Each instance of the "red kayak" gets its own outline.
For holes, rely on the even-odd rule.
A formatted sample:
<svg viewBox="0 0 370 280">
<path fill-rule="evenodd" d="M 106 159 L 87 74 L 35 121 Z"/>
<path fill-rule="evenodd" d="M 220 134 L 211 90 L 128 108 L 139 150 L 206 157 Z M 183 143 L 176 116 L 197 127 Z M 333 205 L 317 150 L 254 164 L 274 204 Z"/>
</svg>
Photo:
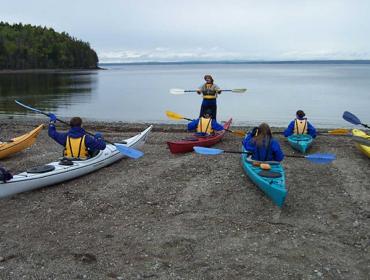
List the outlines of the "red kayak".
<svg viewBox="0 0 370 280">
<path fill-rule="evenodd" d="M 181 153 L 192 152 L 194 146 L 199 146 L 208 147 L 212 146 L 220 141 L 223 137 L 226 131 L 224 130 L 223 131 L 217 132 L 214 134 L 209 136 L 203 137 L 195 135 L 185 139 L 177 141 L 168 141 L 167 143 L 169 148 L 172 153 Z M 224 125 L 224 129 L 229 129 L 230 126 L 232 122 L 232 118 L 230 118 Z"/>
</svg>

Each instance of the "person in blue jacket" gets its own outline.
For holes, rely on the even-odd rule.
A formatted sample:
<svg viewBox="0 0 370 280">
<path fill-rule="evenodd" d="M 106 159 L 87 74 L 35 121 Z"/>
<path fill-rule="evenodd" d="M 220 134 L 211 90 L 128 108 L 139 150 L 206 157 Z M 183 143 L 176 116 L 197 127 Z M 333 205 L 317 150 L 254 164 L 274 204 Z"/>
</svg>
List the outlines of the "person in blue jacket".
<svg viewBox="0 0 370 280">
<path fill-rule="evenodd" d="M 200 136 L 205 136 L 210 135 L 214 133 L 214 131 L 221 131 L 225 128 L 220 124 L 213 118 L 212 117 L 212 112 L 211 110 L 207 110 L 201 117 L 192 121 L 188 124 L 188 131 L 192 131 L 196 130 L 196 134 Z"/>
<path fill-rule="evenodd" d="M 277 162 L 283 161 L 284 155 L 277 140 L 273 138 L 271 130 L 268 124 L 262 123 L 259 127 L 255 127 L 252 132 L 248 133 L 242 143 L 246 151 L 250 152 L 253 160 L 262 161 L 279 161 Z"/>
<path fill-rule="evenodd" d="M 60 133 L 56 131 L 55 123 L 57 119 L 54 114 L 49 114 L 50 122 L 48 130 L 48 135 L 61 145 L 65 147 L 64 154 L 65 158 L 85 160 L 90 157 L 90 155 L 99 150 L 105 150 L 106 145 L 100 133 L 96 133 L 94 137 L 87 135 L 85 131 L 82 127 L 82 119 L 79 117 L 73 117 L 70 121 L 70 125 L 71 127 L 69 131 L 65 133 Z"/>
<path fill-rule="evenodd" d="M 294 134 L 308 134 L 312 136 L 314 139 L 316 136 L 316 130 L 312 124 L 305 118 L 305 114 L 302 110 L 298 110 L 296 113 L 296 119 L 290 122 L 289 126 L 287 128 L 284 132 L 284 136 L 286 137 L 290 136 Z"/>
</svg>

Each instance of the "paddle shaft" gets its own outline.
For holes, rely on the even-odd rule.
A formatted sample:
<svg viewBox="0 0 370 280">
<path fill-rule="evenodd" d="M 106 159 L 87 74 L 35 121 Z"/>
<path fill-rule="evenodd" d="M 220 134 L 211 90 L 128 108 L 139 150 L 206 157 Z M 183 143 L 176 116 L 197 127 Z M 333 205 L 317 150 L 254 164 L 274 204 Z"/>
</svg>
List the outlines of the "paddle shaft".
<svg viewBox="0 0 370 280">
<path fill-rule="evenodd" d="M 184 92 L 199 92 L 196 90 L 184 90 Z M 219 90 L 222 92 L 231 92 L 234 90 L 230 90 L 226 89 L 228 90 Z"/>
<path fill-rule="evenodd" d="M 225 153 L 240 154 L 246 154 L 251 155 L 251 153 L 250 152 L 236 151 L 228 151 L 224 150 L 223 152 Z M 305 158 L 305 156 L 301 155 L 284 155 L 285 157 L 300 158 Z"/>
<path fill-rule="evenodd" d="M 15 102 L 18 104 L 19 104 L 19 105 L 32 110 L 39 113 L 44 115 L 50 117 L 48 113 L 42 111 L 37 109 L 35 109 L 26 105 L 25 105 L 18 101 L 19 102 Z M 68 126 L 70 126 L 70 124 L 58 118 L 56 118 L 56 120 Z M 104 139 L 105 142 L 111 144 L 115 146 L 115 143 L 112 142 L 108 140 Z M 85 130 L 86 134 L 87 134 L 94 137 L 94 134 L 91 133 Z"/>
</svg>

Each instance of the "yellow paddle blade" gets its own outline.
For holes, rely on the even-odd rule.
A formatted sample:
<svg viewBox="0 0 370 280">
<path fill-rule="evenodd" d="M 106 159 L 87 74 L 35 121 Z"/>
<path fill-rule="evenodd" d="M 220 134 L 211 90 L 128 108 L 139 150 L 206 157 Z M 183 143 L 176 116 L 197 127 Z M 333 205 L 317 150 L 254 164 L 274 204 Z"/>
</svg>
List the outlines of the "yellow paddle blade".
<svg viewBox="0 0 370 280">
<path fill-rule="evenodd" d="M 233 134 L 241 137 L 245 137 L 246 134 L 247 133 L 241 130 L 234 130 L 230 132 L 234 133 Z"/>
<path fill-rule="evenodd" d="M 166 111 L 166 114 L 168 118 L 175 120 L 180 120 L 185 118 L 181 115 L 174 112 L 168 111 Z"/>
<path fill-rule="evenodd" d="M 342 128 L 338 129 L 336 129 L 328 131 L 329 134 L 336 135 L 347 135 L 351 133 L 350 130 Z"/>
</svg>

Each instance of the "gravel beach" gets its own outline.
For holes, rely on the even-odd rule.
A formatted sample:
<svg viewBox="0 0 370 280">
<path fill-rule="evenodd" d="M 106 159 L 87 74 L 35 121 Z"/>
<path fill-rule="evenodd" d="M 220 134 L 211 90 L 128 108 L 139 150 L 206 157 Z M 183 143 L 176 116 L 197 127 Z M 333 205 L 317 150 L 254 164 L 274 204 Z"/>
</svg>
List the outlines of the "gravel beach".
<svg viewBox="0 0 370 280">
<path fill-rule="evenodd" d="M 323 135 L 318 137 L 309 152 L 335 153 L 338 159 L 329 165 L 315 165 L 304 159 L 286 158 L 283 163 L 286 173 L 288 193 L 285 206 L 280 210 L 244 175 L 238 155 L 230 154 L 208 157 L 193 153 L 174 155 L 169 152 L 165 141 L 186 138 L 185 125 L 156 125 L 144 148 L 145 156 L 137 160 L 125 159 L 91 174 L 60 184 L 0 200 L 0 279 L 370 279 L 370 160 L 358 151 L 349 137 Z M 63 148 L 49 138 L 45 129 L 32 147 L 9 158 L 0 161 L 0 165 L 15 173 L 55 160 L 61 156 Z M 117 141 L 127 138 L 146 128 L 146 124 L 88 122 L 85 126 L 88 130 L 102 132 L 106 139 Z M 25 133 L 46 119 L 11 120 L 2 118 L 0 122 L 2 140 Z M 215 147 L 240 150 L 241 139 L 229 134 Z M 285 153 L 294 154 L 282 135 L 276 135 Z"/>
</svg>

